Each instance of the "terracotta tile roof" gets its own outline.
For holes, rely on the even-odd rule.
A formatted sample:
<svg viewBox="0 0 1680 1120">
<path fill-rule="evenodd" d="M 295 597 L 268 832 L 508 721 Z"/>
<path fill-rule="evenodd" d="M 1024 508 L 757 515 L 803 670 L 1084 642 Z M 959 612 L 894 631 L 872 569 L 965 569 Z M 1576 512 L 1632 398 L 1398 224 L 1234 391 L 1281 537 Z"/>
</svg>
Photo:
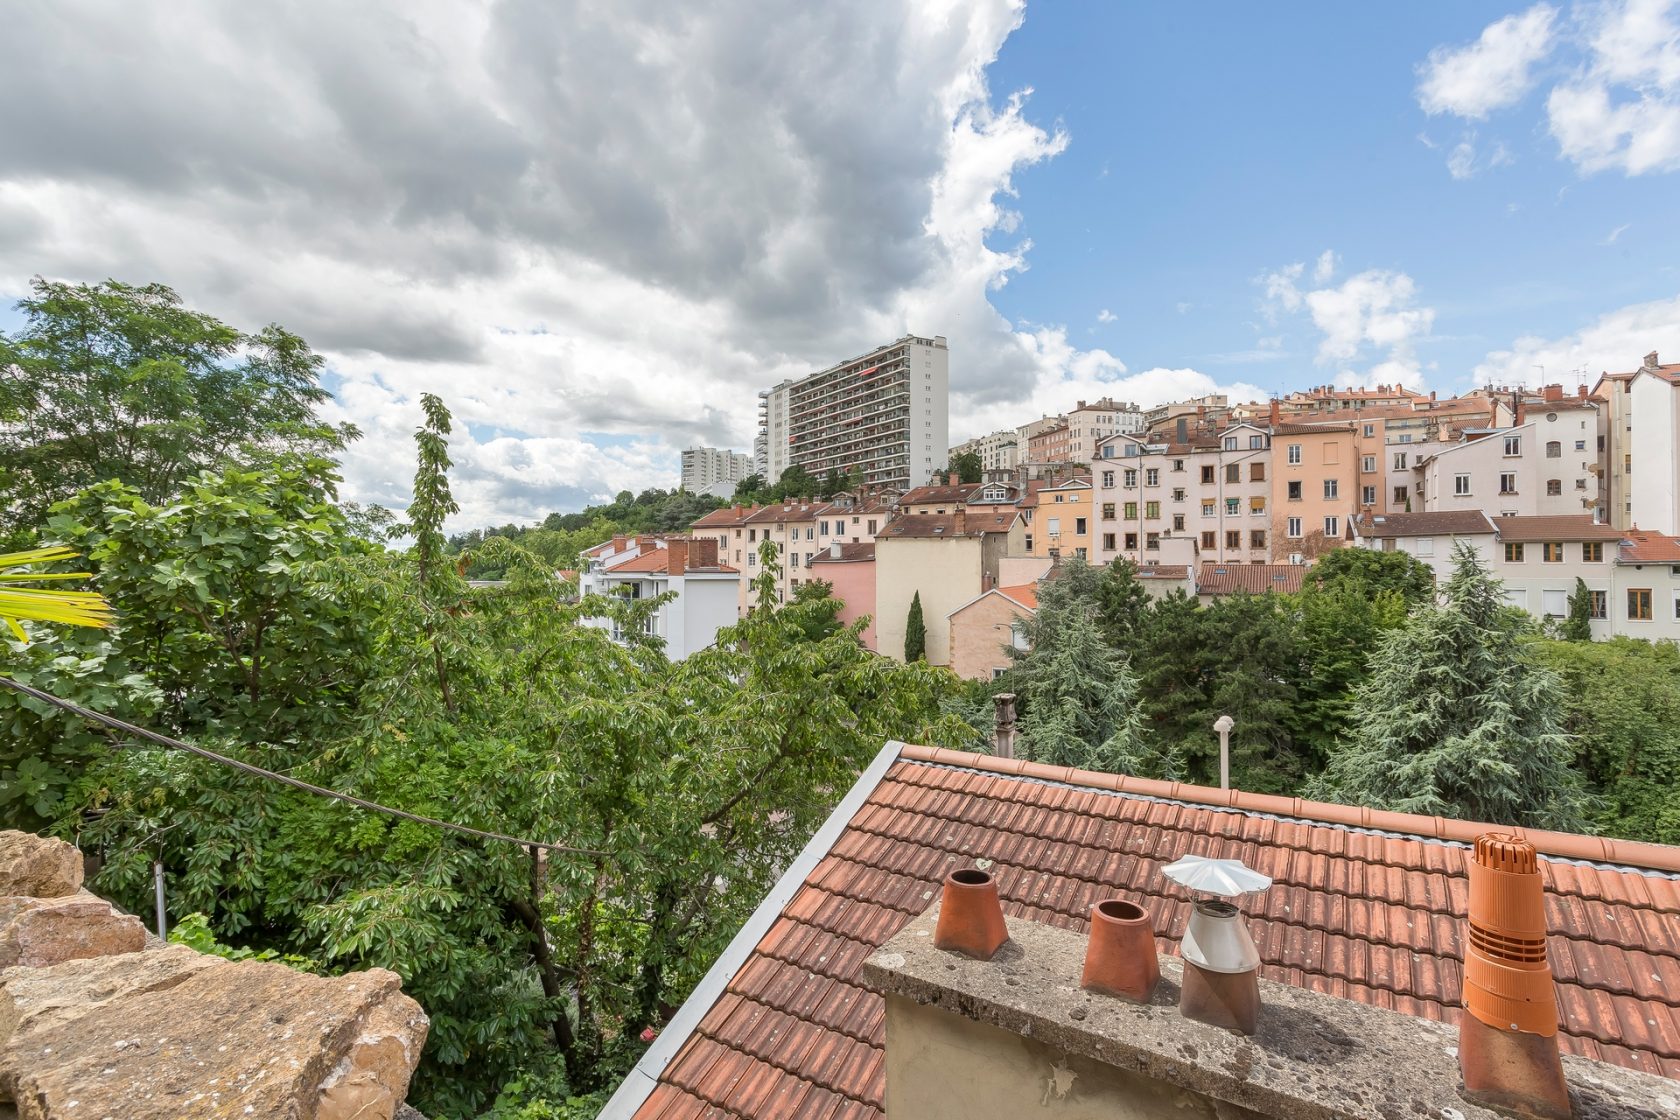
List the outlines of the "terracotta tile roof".
<svg viewBox="0 0 1680 1120">
<path fill-rule="evenodd" d="M 1270 430 L 1273 435 L 1321 435 L 1352 431 L 1356 428 L 1354 422 L 1339 417 L 1336 421 L 1328 421 L 1308 423 L 1292 422 L 1284 422 L 1270 425 Z"/>
<path fill-rule="evenodd" d="M 1038 605 L 1037 584 L 1023 584 L 996 588 L 1000 594 L 1029 609 L 1036 610 Z"/>
<path fill-rule="evenodd" d="M 1190 568 L 1186 565 L 1146 565 L 1135 568 L 1134 577 L 1141 579 L 1160 579 L 1183 580 L 1188 578 Z"/>
<path fill-rule="evenodd" d="M 834 563 L 845 562 L 874 561 L 875 557 L 875 544 L 871 541 L 854 543 L 843 543 L 839 545 L 841 555 L 837 556 L 826 550 L 812 556 L 810 563 L 814 564 L 822 562 Z"/>
<path fill-rule="evenodd" d="M 915 488 L 905 493 L 899 500 L 899 508 L 930 503 L 947 503 L 964 502 L 975 492 L 979 490 L 982 484 L 953 484 L 949 485 L 934 485 Z"/>
<path fill-rule="evenodd" d="M 734 527 L 746 524 L 748 519 L 764 507 L 756 505 L 742 507 L 738 506 L 725 507 L 708 513 L 691 524 L 691 528 L 721 528 Z"/>
<path fill-rule="evenodd" d="M 1300 591 L 1307 567 L 1303 565 L 1288 565 L 1203 562 L 1196 577 L 1198 594 L 1225 595 L 1245 591 L 1255 595 L 1271 591 L 1286 593 Z"/>
<path fill-rule="evenodd" d="M 1515 542 L 1571 541 L 1594 541 L 1621 540 L 1623 532 L 1605 524 L 1595 523 L 1591 515 L 1569 515 L 1537 516 L 1525 515 L 1521 516 L 1504 516 L 1493 519 L 1493 524 L 1501 540 Z"/>
<path fill-rule="evenodd" d="M 963 531 L 959 533 L 956 529 L 956 517 L 951 514 L 919 514 L 901 515 L 886 525 L 876 537 L 877 541 L 896 538 L 972 537 L 988 533 L 1007 533 L 1019 515 L 1013 507 L 993 513 L 984 507 L 965 511 Z"/>
<path fill-rule="evenodd" d="M 654 574 L 667 572 L 669 553 L 663 549 L 654 549 L 627 560 L 608 569 L 607 574 Z"/>
<path fill-rule="evenodd" d="M 1354 526 L 1359 536 L 1370 538 L 1389 538 L 1413 536 L 1492 534 L 1494 529 L 1491 519 L 1481 510 L 1451 510 L 1417 513 L 1397 513 L 1356 519 Z"/>
<path fill-rule="evenodd" d="M 1621 534 L 1625 539 L 1620 549 L 1618 562 L 1635 564 L 1650 563 L 1667 563 L 1680 564 L 1680 539 L 1660 533 L 1631 529 Z"/>
<path fill-rule="evenodd" d="M 743 520 L 743 524 L 757 524 L 813 521 L 824 511 L 829 508 L 827 503 L 816 501 L 808 503 L 790 502 L 778 502 L 762 507 Z"/>
<path fill-rule="evenodd" d="M 1188 892 L 1163 878 L 1159 868 L 1187 852 L 1242 860 L 1274 878 L 1275 886 L 1245 905 L 1268 978 L 1430 1019 L 1457 1022 L 1467 927 L 1466 843 L 1490 826 L 1129 778 L 909 745 L 890 765 L 829 842 L 815 843 L 778 896 L 787 902 L 760 913 L 766 928 L 752 948 L 721 969 L 706 1005 L 683 1009 L 700 1020 L 692 1033 L 670 1040 L 676 1050 L 636 1114 L 638 1120 L 733 1116 L 879 1119 L 883 1114 L 885 1001 L 858 981 L 862 961 L 934 901 L 946 872 L 991 859 L 1007 913 L 1083 933 L 1093 901 L 1118 894 L 1150 908 L 1161 951 L 1173 952 L 1190 910 Z M 1551 958 L 1562 1016 L 1561 1042 L 1566 1051 L 1680 1079 L 1680 849 L 1529 831 L 1539 850 L 1621 866 L 1542 859 Z"/>
</svg>

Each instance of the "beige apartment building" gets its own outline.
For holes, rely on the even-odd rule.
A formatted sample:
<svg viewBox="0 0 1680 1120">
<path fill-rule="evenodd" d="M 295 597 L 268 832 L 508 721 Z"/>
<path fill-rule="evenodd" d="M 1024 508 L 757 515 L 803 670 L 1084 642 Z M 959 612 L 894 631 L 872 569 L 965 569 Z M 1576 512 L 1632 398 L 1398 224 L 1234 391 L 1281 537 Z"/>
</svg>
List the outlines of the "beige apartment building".
<svg viewBox="0 0 1680 1120">
<path fill-rule="evenodd" d="M 1310 561 L 1343 544 L 1349 531 L 1348 518 L 1355 512 L 1360 477 L 1356 422 L 1284 423 L 1272 427 L 1272 556 L 1277 562 L 1300 563 Z"/>
<path fill-rule="evenodd" d="M 950 613 L 998 584 L 999 563 L 1006 557 L 1021 555 L 1024 545 L 1019 514 L 1013 507 L 971 509 L 962 505 L 949 514 L 900 514 L 876 538 L 875 566 L 878 652 L 902 661 L 908 613 L 914 596 L 919 592 L 927 635 L 926 656 L 931 664 L 950 665 Z"/>
<path fill-rule="evenodd" d="M 1093 489 L 1089 479 L 1081 477 L 1057 483 L 1044 483 L 1032 492 L 1030 523 L 1023 525 L 1023 546 L 1027 556 L 1047 559 L 1056 556 L 1090 559 L 1092 555 L 1091 540 L 1093 521 Z"/>
<path fill-rule="evenodd" d="M 1037 584 L 993 588 L 950 613 L 948 622 L 951 654 L 949 666 L 957 675 L 969 679 L 994 679 L 1012 665 L 1009 649 L 1026 650 L 1027 644 L 1023 624 L 1037 612 Z"/>
</svg>

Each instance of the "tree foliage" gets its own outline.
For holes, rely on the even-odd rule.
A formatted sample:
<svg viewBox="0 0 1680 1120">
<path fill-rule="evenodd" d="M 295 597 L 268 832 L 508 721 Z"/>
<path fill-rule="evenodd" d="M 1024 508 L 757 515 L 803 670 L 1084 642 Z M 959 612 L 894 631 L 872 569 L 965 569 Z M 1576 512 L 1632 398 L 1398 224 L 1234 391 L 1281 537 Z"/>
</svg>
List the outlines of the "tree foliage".
<svg viewBox="0 0 1680 1120">
<path fill-rule="evenodd" d="M 137 287 L 111 281 L 91 286 L 51 282 L 36 277 L 30 295 L 17 303 L 25 324 L 14 336 L 0 335 L 0 532 L 38 527 L 50 506 L 94 485 L 115 479 L 152 504 L 163 504 L 200 470 L 260 462 L 279 454 L 328 454 L 341 449 L 358 434 L 353 427 L 324 424 L 314 411 L 329 396 L 319 383 L 320 360 L 299 337 L 273 324 L 250 336 L 183 305 L 176 293 L 160 283 Z"/>
<path fill-rule="evenodd" d="M 904 659 L 907 664 L 926 660 L 926 627 L 919 592 L 913 594 L 912 602 L 908 610 L 905 635 Z"/>
<path fill-rule="evenodd" d="M 1438 604 L 1418 608 L 1405 626 L 1391 631 L 1379 641 L 1370 678 L 1355 690 L 1351 737 L 1333 752 L 1328 769 L 1312 784 L 1317 795 L 1347 803 L 1505 824 L 1576 831 L 1585 827 L 1585 803 L 1577 776 L 1568 767 L 1570 747 L 1564 728 L 1558 675 L 1538 663 L 1523 644 L 1525 624 L 1502 605 L 1499 587 L 1470 547 L 1460 544 L 1454 552 L 1454 570 Z"/>
<path fill-rule="evenodd" d="M 973 450 L 952 455 L 945 472 L 952 483 L 974 484 L 982 481 L 984 467 L 980 454 Z"/>
<path fill-rule="evenodd" d="M 1592 641 L 1591 624 L 1592 596 L 1583 579 L 1577 577 L 1576 586 L 1568 600 L 1568 614 L 1560 629 L 1562 638 L 1570 641 L 1587 642 Z"/>
</svg>

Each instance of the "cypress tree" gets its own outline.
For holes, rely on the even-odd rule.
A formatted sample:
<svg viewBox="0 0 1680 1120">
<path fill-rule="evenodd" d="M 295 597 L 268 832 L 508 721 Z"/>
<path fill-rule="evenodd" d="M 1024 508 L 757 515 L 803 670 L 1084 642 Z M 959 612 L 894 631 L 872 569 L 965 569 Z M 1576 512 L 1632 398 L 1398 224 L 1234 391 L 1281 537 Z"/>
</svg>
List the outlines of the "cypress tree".
<svg viewBox="0 0 1680 1120">
<path fill-rule="evenodd" d="M 1492 578 L 1472 549 L 1461 543 L 1454 549 L 1454 572 L 1437 604 L 1420 607 L 1404 626 L 1386 634 L 1373 655 L 1371 676 L 1355 690 L 1351 737 L 1333 751 L 1328 769 L 1309 787 L 1308 796 L 1399 811 L 1569 831 L 1584 830 L 1586 801 L 1575 773 L 1569 768 L 1570 744 L 1563 730 L 1562 682 L 1524 647 L 1524 618 L 1503 604 L 1498 581 Z"/>
<path fill-rule="evenodd" d="M 1568 602 L 1569 613 L 1561 629 L 1561 635 L 1564 639 L 1572 641 L 1591 641 L 1592 637 L 1590 628 L 1591 606 L 1591 595 L 1583 580 L 1578 577 L 1576 587 Z"/>
<path fill-rule="evenodd" d="M 926 633 L 919 591 L 914 594 L 907 618 L 904 655 L 906 663 L 926 660 Z"/>
</svg>

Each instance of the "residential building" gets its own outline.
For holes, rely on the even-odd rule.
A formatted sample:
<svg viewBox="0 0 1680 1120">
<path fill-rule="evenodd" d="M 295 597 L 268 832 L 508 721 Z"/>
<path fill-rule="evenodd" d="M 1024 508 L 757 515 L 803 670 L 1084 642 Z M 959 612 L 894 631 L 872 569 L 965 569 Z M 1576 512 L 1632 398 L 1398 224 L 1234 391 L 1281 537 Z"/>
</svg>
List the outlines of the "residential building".
<svg viewBox="0 0 1680 1120">
<path fill-rule="evenodd" d="M 910 489 L 899 497 L 897 505 L 898 513 L 906 515 L 944 515 L 967 502 L 972 495 L 978 494 L 982 487 L 981 483 L 935 483 Z"/>
<path fill-rule="evenodd" d="M 1612 447 L 1611 456 L 1619 454 L 1624 467 L 1628 524 L 1639 529 L 1671 535 L 1680 534 L 1680 364 L 1662 365 L 1653 351 L 1627 381 L 1627 416 L 1632 424 L 1621 434 L 1620 446 Z"/>
<path fill-rule="evenodd" d="M 1045 484 L 1036 490 L 1031 541 L 1027 540 L 1023 531 L 1023 542 L 1026 556 L 1046 558 L 1057 556 L 1091 559 L 1091 539 L 1093 520 L 1092 487 L 1088 478 L 1075 478 L 1064 482 Z"/>
<path fill-rule="evenodd" d="M 951 448 L 948 461 L 960 454 L 972 452 L 979 457 L 983 471 L 1013 471 L 1023 459 L 1022 452 L 1025 442 L 1016 429 L 1005 429 L 968 440 Z"/>
<path fill-rule="evenodd" d="M 590 558 L 579 578 L 581 593 L 648 601 L 671 592 L 672 598 L 654 608 L 645 621 L 644 633 L 662 640 L 664 653 L 672 660 L 681 660 L 715 643 L 717 631 L 738 621 L 737 600 L 738 572 L 719 562 L 715 538 L 640 538 L 633 547 L 622 547 L 605 555 Z M 620 620 L 609 618 L 585 618 L 584 624 L 611 631 L 614 641 L 624 642 L 629 637 L 620 630 Z"/>
<path fill-rule="evenodd" d="M 1591 394 L 1601 404 L 1600 467 L 1599 487 L 1602 511 L 1610 524 L 1623 529 L 1631 528 L 1633 521 L 1629 482 L 1633 464 L 1631 383 L 1635 373 L 1603 373 Z M 1652 354 L 1647 359 L 1654 365 L 1656 355 Z"/>
<path fill-rule="evenodd" d="M 1141 431 L 1151 434 L 1163 425 L 1168 425 L 1180 418 L 1193 418 L 1217 423 L 1222 420 L 1230 408 L 1228 397 L 1224 394 L 1212 394 L 1183 401 L 1166 403 L 1143 411 Z"/>
<path fill-rule="evenodd" d="M 1187 538 L 1196 542 L 1203 560 L 1255 564 L 1271 560 L 1272 438 L 1264 427 L 1246 422 L 1219 428 L 1192 428 L 1186 416 L 1176 419 L 1171 443 L 1133 435 L 1118 435 L 1102 441 L 1092 465 L 1094 520 L 1091 556 L 1100 564 L 1122 555 L 1141 565 L 1169 561 L 1161 552 L 1169 540 Z"/>
<path fill-rule="evenodd" d="M 873 541 L 846 543 L 835 541 L 819 549 L 807 566 L 807 574 L 810 579 L 825 581 L 831 585 L 831 594 L 843 604 L 837 617 L 842 624 L 849 625 L 862 619 L 866 623 L 861 635 L 864 646 L 871 651 L 877 650 L 875 545 Z"/>
<path fill-rule="evenodd" d="M 802 583 L 810 579 L 807 567 L 819 548 L 817 537 L 818 520 L 826 511 L 828 503 L 803 498 L 768 504 L 746 519 L 748 558 L 743 577 L 739 603 L 743 613 L 754 605 L 756 597 L 752 584 L 762 571 L 757 552 L 765 540 L 771 540 L 776 546 L 780 569 L 775 589 L 777 602 L 785 602 Z"/>
<path fill-rule="evenodd" d="M 1351 422 L 1283 423 L 1272 426 L 1271 525 L 1273 561 L 1293 563 L 1308 562 L 1341 545 L 1349 534 L 1349 520 L 1358 506 L 1361 461 L 1358 452 L 1358 424 Z"/>
<path fill-rule="evenodd" d="M 1483 509 L 1494 515 L 1567 516 L 1593 511 L 1599 501 L 1596 461 L 1597 414 L 1594 405 L 1573 399 L 1549 404 L 1544 412 L 1529 410 L 1527 421 L 1514 427 L 1467 432 L 1461 442 L 1424 455 L 1413 464 L 1414 489 L 1422 501 L 1413 505 L 1424 510 Z"/>
<path fill-rule="evenodd" d="M 926 632 L 926 659 L 934 665 L 950 664 L 949 614 L 997 583 L 1001 558 L 1024 554 L 1019 512 L 1012 506 L 971 509 L 963 504 L 948 514 L 900 514 L 876 537 L 876 592 L 878 652 L 897 659 L 903 659 L 906 623 L 913 598 L 919 593 Z"/>
<path fill-rule="evenodd" d="M 821 479 L 833 471 L 860 476 L 864 485 L 906 488 L 926 483 L 948 458 L 949 353 L 945 337 L 909 336 L 801 379 L 785 381 L 760 393 L 759 466 L 767 481 L 776 481 L 788 467 L 799 466 Z"/>
<path fill-rule="evenodd" d="M 1469 545 L 1485 565 L 1492 566 L 1496 534 L 1492 520 L 1479 508 L 1443 511 L 1365 515 L 1354 520 L 1354 545 L 1368 549 L 1405 552 L 1433 568 L 1438 579 L 1450 571 L 1451 558 L 1458 543 Z"/>
<path fill-rule="evenodd" d="M 1088 462 L 1095 457 L 1097 445 L 1108 436 L 1121 433 L 1140 433 L 1143 429 L 1143 414 L 1137 405 L 1105 398 L 1094 402 L 1078 401 L 1075 408 L 1066 413 L 1070 440 L 1065 461 Z"/>
<path fill-rule="evenodd" d="M 1300 413 L 1331 413 L 1389 407 L 1409 407 L 1429 399 L 1426 394 L 1405 390 L 1402 386 L 1381 384 L 1373 388 L 1353 388 L 1343 389 L 1328 385 L 1318 386 L 1289 394 L 1278 401 L 1280 411 L 1285 415 Z"/>
<path fill-rule="evenodd" d="M 954 610 L 948 617 L 950 640 L 950 667 L 958 676 L 970 679 L 992 679 L 1002 674 L 1012 663 L 1008 649 L 1025 650 L 1027 645 L 1024 623 L 1037 613 L 1037 584 L 992 588 Z"/>
<path fill-rule="evenodd" d="M 753 553 L 757 540 L 756 529 L 750 542 L 747 538 L 748 520 L 765 507 L 758 505 L 744 506 L 737 504 L 708 513 L 690 524 L 691 534 L 697 538 L 711 538 L 717 541 L 720 562 L 742 571 L 746 570 L 749 555 Z"/>
<path fill-rule="evenodd" d="M 758 1120 L 794 1117 L 1089 1116 L 1494 1116 L 1494 1111 L 1461 1100 L 1452 1029 L 1461 1013 L 1472 841 L 1508 827 L 1092 772 L 989 755 L 894 743 L 886 745 L 801 852 L 629 1075 L 601 1115 L 608 1120 L 719 1116 Z M 1591 1078 L 1579 1120 L 1637 1111 L 1663 1116 L 1680 1108 L 1674 1077 L 1680 976 L 1680 858 L 1673 847 L 1525 829 L 1537 849 L 1560 1022 L 1556 1036 L 1572 1079 Z M 1274 885 L 1242 900 L 1263 976 L 1262 1036 L 1246 1039 L 1176 1014 L 1167 995 L 1150 1008 L 1079 992 L 1080 943 L 1046 953 L 1037 938 L 1045 925 L 1081 936 L 1089 929 L 1093 902 L 1118 894 L 1144 908 L 1163 954 L 1178 955 L 1192 902 L 1159 868 L 1187 852 L 1247 862 Z M 892 994 L 873 976 L 908 959 L 880 951 L 937 900 L 948 872 L 978 865 L 991 871 L 1022 943 L 990 964 L 929 953 L 923 997 Z M 1130 1063 L 1131 1099 L 1097 1098 L 1103 1062 L 1068 1052 L 1087 1029 L 1099 1030 L 1096 1053 L 1113 1055 L 1145 1035 L 1160 1042 L 1162 1056 Z M 971 1046 L 930 1056 L 902 1014 L 955 1020 Z M 919 1111 L 893 1094 L 908 1065 L 949 1095 Z M 1638 1081 L 1621 1106 L 1608 1104 L 1600 1087 L 1619 1077 Z M 1002 1008 L 985 1024 L 962 1019 L 950 1009 Z M 1190 1092 L 1223 1085 L 1235 1095 L 1217 1105 Z M 1150 1081 L 1167 1069 L 1196 1079 L 1194 1087 Z M 967 979 L 987 984 L 964 995 L 933 986 Z M 1027 1023 L 1054 1024 L 1026 1039 L 1014 1032 Z M 1337 1087 L 1323 1080 L 1352 1072 L 1362 1080 Z M 1318 1099 L 1285 1099 L 1301 1088 Z"/>
<path fill-rule="evenodd" d="M 1044 416 L 1039 419 L 1027 422 L 1016 429 L 1017 441 L 1022 450 L 1021 457 L 1024 461 L 1026 454 L 1025 449 L 1032 438 L 1047 430 L 1065 424 L 1068 419 L 1064 416 Z"/>
<path fill-rule="evenodd" d="M 1194 587 L 1191 591 L 1205 607 L 1218 598 L 1238 594 L 1294 593 L 1301 589 L 1308 566 L 1296 564 L 1203 563 L 1195 573 Z"/>
<path fill-rule="evenodd" d="M 1617 550 L 1607 611 L 1615 634 L 1651 640 L 1680 641 L 1680 539 L 1673 535 L 1629 529 Z"/>
<path fill-rule="evenodd" d="M 1590 622 L 1593 638 L 1604 638 L 1627 631 L 1612 618 L 1615 567 L 1620 551 L 1621 532 L 1586 515 L 1552 516 L 1518 516 L 1492 518 L 1495 536 L 1490 571 L 1502 582 L 1506 602 L 1542 619 L 1560 621 L 1569 614 L 1569 600 L 1577 591 L 1577 579 L 1585 584 L 1591 598 Z M 1446 576 L 1445 564 L 1437 572 Z M 1667 611 L 1672 622 L 1672 602 Z"/>
<path fill-rule="evenodd" d="M 687 492 L 727 498 L 733 494 L 737 483 L 753 473 L 753 458 L 749 455 L 725 449 L 695 446 L 681 452 L 682 469 L 681 488 Z"/>
<path fill-rule="evenodd" d="M 1028 439 L 1027 447 L 1028 452 L 1026 461 L 1030 463 L 1062 463 L 1073 461 L 1075 445 L 1070 424 L 1065 420 L 1058 424 L 1042 429 Z"/>
</svg>

